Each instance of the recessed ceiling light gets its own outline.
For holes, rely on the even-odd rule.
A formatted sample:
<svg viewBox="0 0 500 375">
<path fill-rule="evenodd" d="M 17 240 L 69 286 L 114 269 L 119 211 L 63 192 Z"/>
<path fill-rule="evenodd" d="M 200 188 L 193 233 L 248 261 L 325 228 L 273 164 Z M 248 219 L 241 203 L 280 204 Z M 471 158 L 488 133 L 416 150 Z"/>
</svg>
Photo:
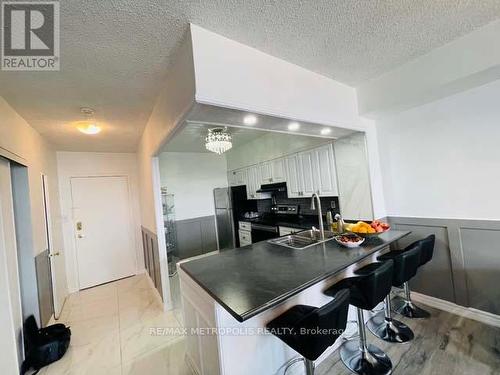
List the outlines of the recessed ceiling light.
<svg viewBox="0 0 500 375">
<path fill-rule="evenodd" d="M 251 115 L 246 115 L 243 120 L 244 124 L 247 125 L 255 125 L 257 122 L 257 117 L 254 115 L 253 115 L 249 114 Z"/>
<path fill-rule="evenodd" d="M 86 123 L 77 126 L 77 129 L 81 132 L 88 135 L 93 135 L 98 134 L 101 130 L 101 128 L 94 123 Z"/>
<path fill-rule="evenodd" d="M 327 135 L 331 133 L 331 128 L 323 128 L 320 133 L 322 134 L 320 135 Z"/>
<path fill-rule="evenodd" d="M 288 130 L 295 131 L 300 129 L 300 124 L 297 122 L 290 122 L 288 126 Z"/>
</svg>

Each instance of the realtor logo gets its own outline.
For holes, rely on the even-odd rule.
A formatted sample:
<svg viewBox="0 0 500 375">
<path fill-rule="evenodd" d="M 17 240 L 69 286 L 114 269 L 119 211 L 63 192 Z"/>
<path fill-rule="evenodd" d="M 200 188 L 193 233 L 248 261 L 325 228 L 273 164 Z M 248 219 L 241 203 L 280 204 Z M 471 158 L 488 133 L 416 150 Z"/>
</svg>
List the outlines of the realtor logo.
<svg viewBox="0 0 500 375">
<path fill-rule="evenodd" d="M 1 70 L 42 71 L 58 71 L 60 66 L 59 35 L 59 1 L 53 1 L 27 2 L 23 1 L 3 1 L 1 5 L 1 28 L 2 32 L 1 41 Z"/>
</svg>

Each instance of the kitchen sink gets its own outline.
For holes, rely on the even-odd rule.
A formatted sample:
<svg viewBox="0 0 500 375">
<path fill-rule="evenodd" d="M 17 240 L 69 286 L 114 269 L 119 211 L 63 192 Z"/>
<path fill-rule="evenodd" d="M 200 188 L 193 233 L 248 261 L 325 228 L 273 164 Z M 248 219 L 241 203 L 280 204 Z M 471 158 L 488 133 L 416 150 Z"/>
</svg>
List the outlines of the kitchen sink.
<svg viewBox="0 0 500 375">
<path fill-rule="evenodd" d="M 318 244 L 326 242 L 332 240 L 336 234 L 329 231 L 325 231 L 325 239 L 323 240 L 321 239 L 321 235 L 319 230 L 308 230 L 302 232 L 269 240 L 268 239 L 268 244 L 269 243 L 288 248 L 302 250 Z"/>
</svg>

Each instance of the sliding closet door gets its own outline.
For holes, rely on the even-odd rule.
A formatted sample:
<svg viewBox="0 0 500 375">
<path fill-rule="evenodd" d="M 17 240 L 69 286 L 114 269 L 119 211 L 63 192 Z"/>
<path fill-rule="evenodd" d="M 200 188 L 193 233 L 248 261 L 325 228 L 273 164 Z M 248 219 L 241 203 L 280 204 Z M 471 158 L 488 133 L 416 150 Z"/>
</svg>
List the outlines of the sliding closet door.
<svg viewBox="0 0 500 375">
<path fill-rule="evenodd" d="M 19 365 L 22 361 L 23 355 L 22 330 L 22 318 L 16 244 L 11 183 L 10 166 L 8 161 L 0 157 L 0 323 L 0 354 L 1 372 L 7 374 L 15 374 L 19 372 Z"/>
</svg>

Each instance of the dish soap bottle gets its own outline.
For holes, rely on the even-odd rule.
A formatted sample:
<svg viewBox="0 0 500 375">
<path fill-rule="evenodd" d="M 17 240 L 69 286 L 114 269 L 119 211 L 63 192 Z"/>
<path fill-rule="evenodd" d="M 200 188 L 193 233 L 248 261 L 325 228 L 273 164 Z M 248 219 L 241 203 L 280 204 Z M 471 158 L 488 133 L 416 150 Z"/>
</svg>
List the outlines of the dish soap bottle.
<svg viewBox="0 0 500 375">
<path fill-rule="evenodd" d="M 338 233 L 340 234 L 344 233 L 345 222 L 340 214 L 336 214 L 334 218 L 335 218 L 336 222 L 336 228 Z"/>
</svg>

